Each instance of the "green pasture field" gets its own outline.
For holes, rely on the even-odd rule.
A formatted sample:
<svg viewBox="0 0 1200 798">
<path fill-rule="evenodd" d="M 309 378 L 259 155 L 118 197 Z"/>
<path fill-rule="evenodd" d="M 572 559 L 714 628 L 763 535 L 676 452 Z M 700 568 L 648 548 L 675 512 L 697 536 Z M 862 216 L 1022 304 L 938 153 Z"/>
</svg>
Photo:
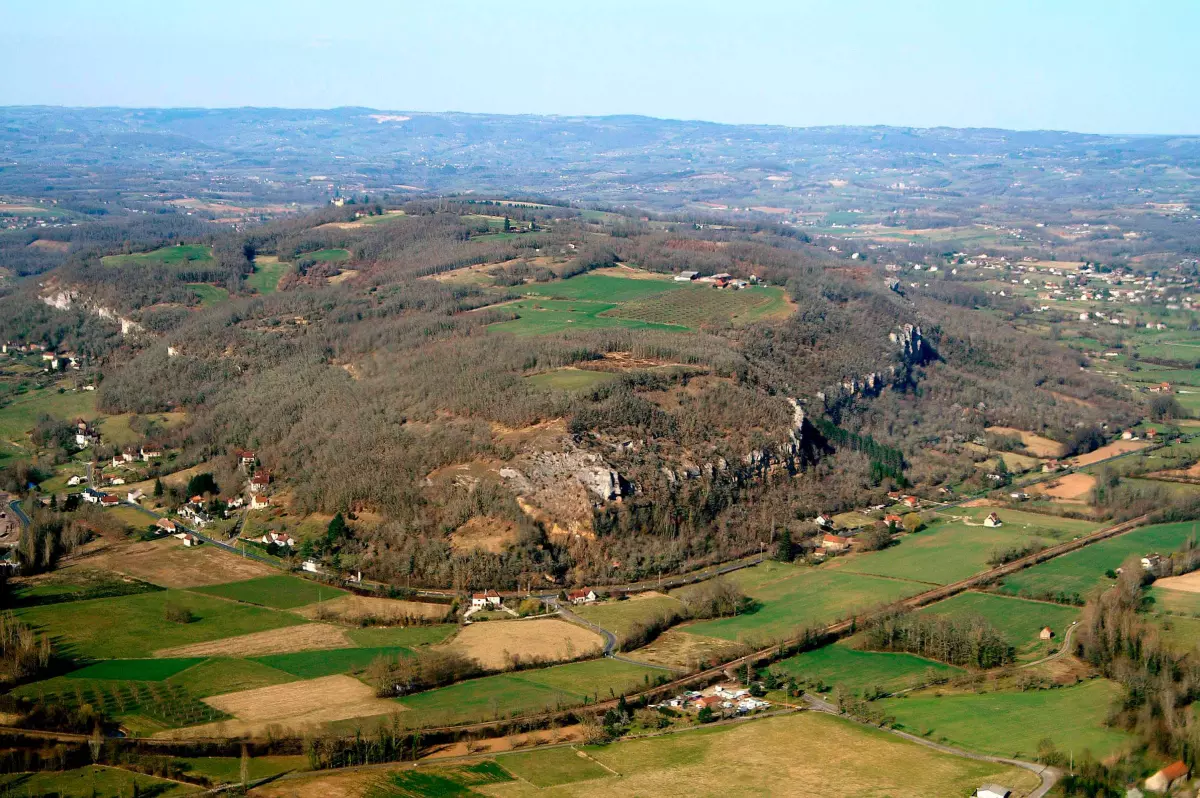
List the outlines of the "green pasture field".
<svg viewBox="0 0 1200 798">
<path fill-rule="evenodd" d="M 589 273 L 554 282 L 529 285 L 523 289 L 526 294 L 552 299 L 591 301 L 618 304 L 683 289 L 685 284 L 675 282 L 667 276 L 640 279 Z"/>
<path fill-rule="evenodd" d="M 229 297 L 229 292 L 226 288 L 203 283 L 187 283 L 188 286 L 198 298 L 200 302 L 200 306 L 206 308 L 228 301 Z"/>
<path fill-rule="evenodd" d="M 297 256 L 297 260 L 302 259 L 306 259 L 321 262 L 339 262 L 349 260 L 351 255 L 348 250 L 337 248 L 323 249 L 311 252 L 303 253 Z"/>
<path fill-rule="evenodd" d="M 676 599 L 669 596 L 655 596 L 644 598 L 636 598 L 620 601 L 611 601 L 597 604 L 575 607 L 572 611 L 583 619 L 614 633 L 618 639 L 624 639 L 640 623 L 644 623 L 671 612 L 681 610 L 682 604 Z"/>
<path fill-rule="evenodd" d="M 590 758 L 583 756 L 573 748 L 558 748 L 544 751 L 536 751 L 507 755 L 502 758 L 502 767 L 511 774 L 539 788 L 544 788 L 597 779 L 611 778 L 614 774 Z"/>
<path fill-rule="evenodd" d="M 920 612 L 959 618 L 982 617 L 1014 647 L 1021 658 L 1035 658 L 1045 655 L 1050 648 L 1057 649 L 1069 627 L 1079 618 L 1080 612 L 1078 608 L 987 593 L 965 592 L 920 609 Z M 1040 641 L 1039 636 L 1042 627 L 1050 626 L 1056 637 L 1051 641 Z"/>
<path fill-rule="evenodd" d="M 271 256 L 260 256 L 255 259 L 253 273 L 245 278 L 246 285 L 258 293 L 265 295 L 273 293 L 277 290 L 278 282 L 291 266 L 287 263 L 279 261 L 277 257 Z"/>
<path fill-rule="evenodd" d="M 166 590 L 135 595 L 20 608 L 13 611 L 20 619 L 49 634 L 62 654 L 73 658 L 98 659 L 148 657 L 154 650 L 202 642 L 300 624 L 309 622 L 300 616 L 180 590 Z M 176 623 L 165 619 L 165 608 L 169 603 L 190 609 L 196 619 L 189 623 Z"/>
<path fill-rule="evenodd" d="M 1130 734 L 1105 727 L 1104 723 L 1113 702 L 1122 690 L 1115 683 L 1098 679 L 1072 687 L 1022 692 L 927 696 L 886 699 L 880 703 L 885 712 L 894 716 L 904 730 L 979 752 L 1003 756 L 1036 758 L 1039 741 L 1049 737 L 1061 751 L 1073 751 L 1077 759 L 1086 749 L 1101 760 L 1135 741 Z"/>
<path fill-rule="evenodd" d="M 988 560 L 994 552 L 1026 544 L 1035 538 L 1050 543 L 1066 540 L 1097 529 L 1099 525 L 1088 522 L 1007 510 L 997 511 L 1004 525 L 997 528 L 982 527 L 982 520 L 993 508 L 953 508 L 944 520 L 939 520 L 923 531 L 902 537 L 898 544 L 881 551 L 868 553 L 836 561 L 830 565 L 844 571 L 938 584 L 948 584 L 989 569 Z M 958 518 L 968 518 L 973 526 Z"/>
<path fill-rule="evenodd" d="M 207 594 L 277 609 L 292 609 L 347 595 L 345 590 L 291 575 L 274 575 L 237 582 L 194 588 L 194 592 Z"/>
<path fill-rule="evenodd" d="M 185 774 L 194 777 L 205 777 L 215 784 L 241 783 L 241 757 L 199 757 L 197 758 L 184 758 L 180 760 L 185 766 Z M 276 776 L 283 773 L 309 770 L 309 762 L 307 756 L 267 756 L 251 758 L 248 763 L 248 776 L 251 781 Z"/>
<path fill-rule="evenodd" d="M 1142 369 L 1130 372 L 1129 376 L 1132 381 L 1149 385 L 1153 385 L 1169 381 L 1173 386 L 1180 385 L 1195 387 L 1200 387 L 1200 370 L 1194 369 L 1165 369 L 1157 368 L 1151 369 Z M 1200 361 L 1200 349 L 1196 349 L 1196 358 Z"/>
<path fill-rule="evenodd" d="M 665 672 L 660 670 L 611 659 L 599 659 L 484 677 L 396 699 L 412 711 L 400 714 L 401 722 L 419 725 L 431 725 L 489 719 L 578 705 L 588 701 L 603 700 L 642 689 Z"/>
<path fill-rule="evenodd" d="M 113 767 L 94 765 L 71 770 L 30 773 L 15 773 L 0 775 L 0 794 L 8 796 L 57 796 L 61 798 L 88 798 L 92 796 L 126 796 L 135 794 L 160 798 L 174 798 L 198 792 L 197 786 L 139 774 Z"/>
<path fill-rule="evenodd" d="M 535 772 L 545 756 L 547 778 L 561 783 L 550 791 L 522 781 L 493 785 L 486 792 L 499 798 L 523 798 L 549 794 L 558 798 L 624 795 L 797 795 L 845 798 L 864 796 L 966 796 L 981 783 L 1000 782 L 1020 789 L 1023 794 L 1037 783 L 1037 777 L 1005 765 L 969 760 L 933 751 L 890 734 L 818 713 L 802 713 L 730 725 L 701 727 L 680 733 L 581 748 L 582 752 L 618 775 L 608 779 L 592 777 L 593 770 L 567 764 L 556 748 L 501 755 L 495 761 L 504 768 L 516 757 L 513 773 Z"/>
<path fill-rule="evenodd" d="M 364 798 L 465 798 L 469 796 L 478 796 L 482 794 L 471 787 L 494 785 L 513 781 L 512 776 L 494 761 L 488 760 L 472 764 L 401 770 L 388 773 L 386 781 L 373 784 L 364 794 Z"/>
<path fill-rule="evenodd" d="M 81 417 L 90 421 L 98 417 L 95 402 L 95 393 L 69 390 L 59 393 L 54 386 L 27 392 L 16 397 L 9 403 L 0 408 L 0 438 L 27 449 L 31 445 L 29 434 L 43 414 L 59 420 L 71 421 Z"/>
<path fill-rule="evenodd" d="M 1107 540 L 1101 541 L 1005 577 L 1000 586 L 1001 593 L 1036 597 L 1058 594 L 1086 596 L 1093 590 L 1113 583 L 1105 575 L 1105 571 L 1119 567 L 1124 559 L 1131 555 L 1141 556 L 1151 552 L 1168 553 L 1179 548 L 1192 533 L 1194 524 L 1188 522 L 1143 527 Z"/>
<path fill-rule="evenodd" d="M 651 323 L 668 324 L 698 329 L 710 324 L 747 323 L 786 313 L 788 307 L 784 299 L 783 290 L 775 287 L 755 286 L 736 291 L 705 286 L 685 285 L 677 290 L 620 304 L 606 315 Z"/>
<path fill-rule="evenodd" d="M 651 329 L 678 332 L 685 331 L 683 327 L 649 323 L 641 321 L 600 315 L 618 306 L 612 303 L 577 300 L 561 300 L 540 299 L 536 300 L 523 300 L 506 304 L 497 308 L 518 313 L 520 318 L 489 325 L 489 331 L 508 332 L 518 336 L 545 335 L 571 330 L 591 330 L 617 327 L 636 330 Z"/>
<path fill-rule="evenodd" d="M 680 627 L 683 632 L 722 639 L 757 644 L 790 637 L 805 627 L 827 624 L 855 613 L 879 606 L 927 589 L 920 583 L 858 574 L 824 567 L 817 569 L 788 566 L 780 566 L 793 572 L 772 581 L 761 582 L 758 575 L 748 573 L 758 568 L 744 569 L 729 576 L 761 605 L 757 610 L 743 615 L 699 622 Z M 671 595 L 685 595 L 689 588 L 682 588 Z"/>
<path fill-rule="evenodd" d="M 102 264 L 106 266 L 144 265 L 168 267 L 174 268 L 194 263 L 208 264 L 214 262 L 210 248 L 202 245 L 175 245 L 161 248 L 150 252 L 126 255 L 109 255 L 101 259 Z"/>
<path fill-rule="evenodd" d="M 118 575 L 108 571 L 73 566 L 42 575 L 32 582 L 23 579 L 9 583 L 11 599 L 10 606 L 27 606 L 94 599 L 161 591 L 161 587 L 150 583 Z"/>
<path fill-rule="evenodd" d="M 1151 607 L 1155 612 L 1161 614 L 1196 617 L 1200 619 L 1200 594 L 1181 590 L 1156 587 L 1152 585 L 1147 592 L 1147 596 L 1152 600 Z"/>
<path fill-rule="evenodd" d="M 391 658 L 412 656 L 413 652 L 409 649 L 397 646 L 385 647 L 333 649 L 308 651 L 252 657 L 252 661 L 306 680 L 343 673 L 359 672 L 365 669 L 372 661 L 381 656 Z"/>
<path fill-rule="evenodd" d="M 455 634 L 459 628 L 456 624 L 439 624 L 435 625 L 400 627 L 366 627 L 347 630 L 347 635 L 359 647 L 388 647 L 395 646 L 409 648 L 435 644 L 443 642 Z"/>
<path fill-rule="evenodd" d="M 566 391 L 585 391 L 618 379 L 617 375 L 613 373 L 582 369 L 573 367 L 566 367 L 531 375 L 525 378 L 526 383 L 533 387 L 544 389 Z"/>
<path fill-rule="evenodd" d="M 214 657 L 169 677 L 168 681 L 185 689 L 197 698 L 264 687 L 296 681 L 297 677 L 255 661 L 235 658 Z"/>
<path fill-rule="evenodd" d="M 1168 617 L 1160 616 L 1157 623 L 1162 640 L 1179 653 L 1184 653 L 1195 651 L 1200 644 L 1200 618 L 1173 616 Z M 1180 592 L 1178 591 L 1162 591 L 1166 592 Z"/>
<path fill-rule="evenodd" d="M 66 678 L 77 679 L 97 679 L 139 681 L 163 681 L 204 661 L 203 657 L 187 658 L 133 659 L 104 660 L 68 674 Z"/>
<path fill-rule="evenodd" d="M 961 668 L 910 654 L 904 653 L 862 651 L 854 648 L 852 641 L 843 641 L 776 662 L 772 667 L 811 683 L 822 682 L 827 685 L 834 685 L 859 693 L 870 688 L 893 692 L 929 682 L 934 678 L 952 678 L 965 672 Z"/>
</svg>

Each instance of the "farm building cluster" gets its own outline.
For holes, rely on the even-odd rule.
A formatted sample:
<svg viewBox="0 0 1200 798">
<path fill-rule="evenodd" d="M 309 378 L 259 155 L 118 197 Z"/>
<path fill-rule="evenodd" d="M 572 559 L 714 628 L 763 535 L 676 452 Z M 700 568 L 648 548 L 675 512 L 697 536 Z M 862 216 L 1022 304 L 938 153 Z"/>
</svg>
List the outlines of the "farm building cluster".
<svg viewBox="0 0 1200 798">
<path fill-rule="evenodd" d="M 751 694 L 751 689 L 736 685 L 718 684 L 700 691 L 688 691 L 662 702 L 650 705 L 651 709 L 669 709 L 679 711 L 699 713 L 707 709 L 714 715 L 720 717 L 735 717 L 771 708 L 771 703 Z"/>
</svg>

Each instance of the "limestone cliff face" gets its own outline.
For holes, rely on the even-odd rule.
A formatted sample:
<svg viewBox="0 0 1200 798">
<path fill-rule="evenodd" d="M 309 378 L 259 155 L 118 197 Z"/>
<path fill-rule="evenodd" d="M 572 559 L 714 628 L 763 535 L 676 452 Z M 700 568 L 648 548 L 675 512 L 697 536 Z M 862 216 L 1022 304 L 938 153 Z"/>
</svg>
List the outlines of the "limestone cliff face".
<svg viewBox="0 0 1200 798">
<path fill-rule="evenodd" d="M 40 300 L 50 307 L 65 311 L 77 306 L 101 318 L 118 324 L 123 335 L 129 336 L 145 332 L 144 328 L 138 323 L 120 315 L 115 311 L 81 295 L 79 291 L 71 289 L 59 288 L 42 295 Z"/>
<path fill-rule="evenodd" d="M 886 369 L 848 378 L 817 393 L 816 398 L 824 402 L 827 407 L 847 398 L 855 396 L 876 396 L 886 387 L 895 381 L 899 370 L 897 365 L 891 365 Z M 908 323 L 889 333 L 889 339 L 897 348 L 898 360 L 905 366 L 922 365 L 934 359 L 937 355 L 923 336 L 919 326 Z"/>
</svg>

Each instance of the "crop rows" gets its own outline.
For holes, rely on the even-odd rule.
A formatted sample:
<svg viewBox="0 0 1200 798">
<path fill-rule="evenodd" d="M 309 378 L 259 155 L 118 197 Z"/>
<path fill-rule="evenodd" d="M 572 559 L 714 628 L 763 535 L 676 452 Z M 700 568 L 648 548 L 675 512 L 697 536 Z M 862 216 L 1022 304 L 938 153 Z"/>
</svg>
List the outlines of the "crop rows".
<svg viewBox="0 0 1200 798">
<path fill-rule="evenodd" d="M 186 688 L 161 682 L 112 681 L 105 680 L 79 680 L 72 690 L 44 694 L 44 700 L 74 707 L 89 705 L 109 718 L 139 714 L 170 727 L 180 727 L 213 722 L 226 718 L 225 714 L 194 697 Z"/>
</svg>

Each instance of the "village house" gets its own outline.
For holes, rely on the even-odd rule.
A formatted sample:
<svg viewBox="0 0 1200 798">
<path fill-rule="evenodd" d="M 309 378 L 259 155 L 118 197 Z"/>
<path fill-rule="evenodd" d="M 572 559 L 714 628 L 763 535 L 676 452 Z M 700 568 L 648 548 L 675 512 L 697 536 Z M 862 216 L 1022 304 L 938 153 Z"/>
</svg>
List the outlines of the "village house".
<svg viewBox="0 0 1200 798">
<path fill-rule="evenodd" d="M 500 595 L 494 590 L 489 589 L 479 593 L 474 593 L 471 597 L 471 607 L 476 608 L 497 607 L 501 606 L 502 601 Z"/>
<path fill-rule="evenodd" d="M 906 495 L 901 498 L 901 503 L 909 509 L 917 509 L 920 505 L 920 500 L 914 496 Z"/>
<path fill-rule="evenodd" d="M 267 489 L 271 482 L 271 476 L 269 471 L 262 470 L 255 473 L 251 478 L 249 482 L 249 489 L 252 494 L 258 493 Z"/>
<path fill-rule="evenodd" d="M 76 423 L 76 430 L 75 439 L 76 445 L 80 448 L 84 448 L 99 443 L 100 439 L 99 433 L 89 424 L 81 418 Z"/>
<path fill-rule="evenodd" d="M 568 592 L 568 599 L 571 603 L 576 605 L 593 603 L 599 599 L 594 590 L 586 588 Z"/>
<path fill-rule="evenodd" d="M 985 519 L 983 523 L 985 527 L 996 528 L 1002 526 L 1002 521 L 995 512 L 991 512 Z"/>
<path fill-rule="evenodd" d="M 1162 557 L 1156 553 L 1151 553 L 1141 558 L 1141 565 L 1145 571 L 1150 571 L 1155 569 L 1162 563 Z"/>
<path fill-rule="evenodd" d="M 725 699 L 717 695 L 708 695 L 697 698 L 692 701 L 692 707 L 698 711 L 706 708 L 711 709 L 718 709 Z"/>
<path fill-rule="evenodd" d="M 254 510 L 264 509 L 271 506 L 271 502 L 270 498 L 259 494 L 255 494 L 251 496 L 249 504 L 249 509 Z"/>
<path fill-rule="evenodd" d="M 190 503 L 180 508 L 179 515 L 187 519 L 199 527 L 202 528 L 211 523 L 212 519 L 203 509 L 201 505 L 197 503 Z"/>
<path fill-rule="evenodd" d="M 896 514 L 886 514 L 884 520 L 885 524 L 895 529 L 901 529 L 903 525 L 903 518 Z"/>
<path fill-rule="evenodd" d="M 72 476 L 67 482 L 68 487 L 75 487 L 83 483 L 87 482 L 87 477 L 83 476 Z"/>
<path fill-rule="evenodd" d="M 99 504 L 101 500 L 106 494 L 91 487 L 87 487 L 80 495 L 81 500 L 90 504 Z"/>
<path fill-rule="evenodd" d="M 140 489 L 134 489 L 136 490 L 129 491 L 126 496 L 126 500 L 128 503 L 136 505 L 140 503 L 141 499 L 144 498 L 144 492 Z"/>
<path fill-rule="evenodd" d="M 140 457 L 144 462 L 148 462 L 153 459 L 161 457 L 163 452 L 160 447 L 151 445 L 153 446 L 142 446 L 140 449 Z"/>
<path fill-rule="evenodd" d="M 820 527 L 832 528 L 834 524 L 833 518 L 823 513 L 814 518 L 814 524 Z"/>
<path fill-rule="evenodd" d="M 833 534 L 824 534 L 821 541 L 825 550 L 835 552 L 844 552 L 850 549 L 851 540 L 848 538 Z"/>
<path fill-rule="evenodd" d="M 273 531 L 271 531 L 261 537 L 261 542 L 265 544 L 274 544 L 291 548 L 295 546 L 295 540 L 289 535 Z"/>
<path fill-rule="evenodd" d="M 240 467 L 247 468 L 253 467 L 257 462 L 256 453 L 251 450 L 239 450 L 235 452 L 235 457 L 238 459 Z"/>
<path fill-rule="evenodd" d="M 1189 769 L 1183 761 L 1176 761 L 1146 779 L 1145 787 L 1148 791 L 1158 793 L 1165 793 L 1183 784 L 1189 773 Z"/>
<path fill-rule="evenodd" d="M 201 539 L 192 534 L 188 533 L 183 536 L 183 543 L 185 547 L 199 546 L 202 542 Z"/>
<path fill-rule="evenodd" d="M 103 507 L 115 507 L 121 503 L 120 499 L 116 496 L 110 494 L 106 494 L 101 497 L 99 504 Z"/>
<path fill-rule="evenodd" d="M 171 520 L 163 518 L 159 518 L 156 523 L 156 528 L 168 534 L 175 534 L 178 529 L 177 525 Z"/>
</svg>

